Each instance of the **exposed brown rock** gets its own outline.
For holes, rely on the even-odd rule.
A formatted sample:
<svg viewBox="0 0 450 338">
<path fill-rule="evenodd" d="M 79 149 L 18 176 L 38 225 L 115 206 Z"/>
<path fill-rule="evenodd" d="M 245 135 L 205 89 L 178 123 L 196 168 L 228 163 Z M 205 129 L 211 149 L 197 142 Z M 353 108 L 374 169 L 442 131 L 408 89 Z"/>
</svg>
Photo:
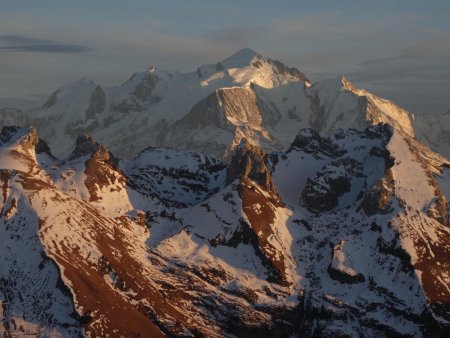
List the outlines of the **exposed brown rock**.
<svg viewBox="0 0 450 338">
<path fill-rule="evenodd" d="M 275 208 L 280 201 L 277 197 L 273 199 L 268 198 L 253 184 L 248 177 L 242 177 L 238 190 L 239 195 L 242 201 L 242 208 L 250 224 L 244 223 L 242 229 L 243 235 L 253 246 L 256 252 L 261 259 L 263 263 L 268 269 L 270 275 L 268 280 L 278 283 L 285 286 L 290 285 L 286 272 L 288 258 L 284 252 L 280 252 L 269 240 L 270 237 L 275 235 L 274 223 L 275 219 Z"/>
<path fill-rule="evenodd" d="M 232 240 L 236 241 L 243 240 L 252 244 L 256 252 L 261 259 L 264 265 L 268 268 L 270 275 L 269 279 L 282 285 L 289 285 L 290 283 L 286 275 L 287 259 L 284 252 L 279 252 L 268 239 L 275 234 L 274 227 L 276 208 L 284 205 L 271 178 L 271 174 L 265 162 L 265 155 L 262 149 L 251 144 L 244 138 L 236 149 L 227 170 L 226 184 L 230 184 L 236 180 L 239 180 L 238 187 L 238 192 L 242 202 L 242 207 L 249 223 L 244 222 L 241 226 L 239 233 L 235 233 Z"/>
<path fill-rule="evenodd" d="M 251 180 L 258 184 L 261 188 L 275 196 L 281 201 L 277 189 L 272 180 L 270 171 L 265 161 L 265 153 L 261 148 L 251 144 L 244 138 L 235 150 L 235 152 L 227 169 L 226 184 L 230 184 L 237 179 L 241 179 L 246 178 Z"/>
<path fill-rule="evenodd" d="M 90 135 L 84 134 L 77 137 L 76 142 L 75 148 L 71 154 L 68 159 L 72 160 L 79 157 L 87 155 L 91 155 L 91 158 L 93 158 L 105 161 L 113 160 L 114 158 L 104 145 L 97 143 Z"/>
</svg>

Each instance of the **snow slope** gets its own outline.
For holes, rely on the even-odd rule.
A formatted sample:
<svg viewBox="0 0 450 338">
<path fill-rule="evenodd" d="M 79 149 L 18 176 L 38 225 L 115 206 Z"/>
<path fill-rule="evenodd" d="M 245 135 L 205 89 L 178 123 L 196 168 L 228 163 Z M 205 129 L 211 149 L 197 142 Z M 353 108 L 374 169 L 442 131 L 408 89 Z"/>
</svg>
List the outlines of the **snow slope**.
<svg viewBox="0 0 450 338">
<path fill-rule="evenodd" d="M 450 245 L 448 193 L 450 189 L 449 162 L 401 130 L 382 124 L 364 130 L 342 129 L 323 135 L 311 129 L 300 130 L 287 150 L 266 154 L 261 148 L 243 140 L 237 144 L 228 164 L 191 151 L 148 148 L 133 159 L 119 161 L 109 150 L 86 135 L 78 137 L 72 153 L 63 160 L 53 158 L 34 128 L 4 128 L 0 135 L 1 196 L 0 203 L 0 299 L 3 318 L 2 333 L 8 337 L 25 333 L 67 336 L 185 336 L 236 337 L 337 336 L 428 336 L 448 332 L 450 319 L 450 294 L 448 268 Z"/>
<path fill-rule="evenodd" d="M 446 113 L 440 114 L 416 114 L 414 117 L 414 127 L 418 140 L 429 145 L 430 147 L 450 159 L 450 110 Z"/>
<path fill-rule="evenodd" d="M 243 138 L 269 151 L 286 149 L 299 130 L 310 127 L 321 132 L 331 132 L 340 128 L 354 128 L 360 130 L 371 124 L 388 123 L 398 130 L 412 136 L 418 128 L 418 137 L 436 150 L 446 152 L 445 115 L 424 119 L 430 122 L 419 122 L 420 116 L 413 122 L 413 116 L 392 102 L 355 87 L 343 77 L 313 83 L 299 70 L 285 66 L 281 62 L 264 57 L 249 49 L 244 49 L 215 64 L 201 66 L 192 72 L 163 71 L 153 66 L 146 71 L 134 74 L 120 86 L 105 87 L 85 78 L 62 87 L 54 92 L 43 106 L 27 111 L 30 119 L 58 157 L 66 157 L 71 151 L 76 137 L 86 131 L 107 146 L 117 156 L 130 159 L 149 146 L 194 150 L 216 158 L 228 158 L 231 149 Z M 442 136 L 433 136 L 432 130 L 439 130 L 443 128 Z M 433 129 L 427 128 L 427 123 L 433 123 Z"/>
</svg>

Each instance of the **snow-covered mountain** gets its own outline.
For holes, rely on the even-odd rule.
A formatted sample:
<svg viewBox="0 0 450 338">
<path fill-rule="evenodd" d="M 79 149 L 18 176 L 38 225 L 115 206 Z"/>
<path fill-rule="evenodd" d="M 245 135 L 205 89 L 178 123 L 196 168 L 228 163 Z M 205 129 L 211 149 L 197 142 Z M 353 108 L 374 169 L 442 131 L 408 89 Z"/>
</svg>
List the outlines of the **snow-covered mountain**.
<svg viewBox="0 0 450 338">
<path fill-rule="evenodd" d="M 355 87 L 343 77 L 313 83 L 301 72 L 246 48 L 216 64 L 202 66 L 190 73 L 161 71 L 153 67 L 130 78 L 120 86 L 107 88 L 85 78 L 57 89 L 42 106 L 25 112 L 12 109 L 0 109 L 0 224 L 0 332 L 6 337 L 34 336 L 91 337 L 319 337 L 448 336 L 450 332 L 450 183 L 449 114 L 414 116 L 391 102 Z M 14 127 L 32 124 L 37 127 Z"/>
<path fill-rule="evenodd" d="M 170 147 L 193 150 L 218 158 L 227 157 L 231 149 L 239 144 L 242 137 L 268 151 L 285 149 L 300 129 L 310 127 L 321 132 L 331 132 L 340 128 L 354 128 L 362 130 L 369 125 L 380 122 L 392 124 L 398 130 L 414 136 L 415 128 L 419 128 L 418 137 L 436 150 L 443 151 L 445 156 L 450 157 L 447 147 L 439 146 L 433 130 L 413 124 L 413 115 L 390 102 L 363 90 L 357 89 L 343 77 L 312 83 L 301 71 L 265 57 L 250 49 L 244 49 L 216 64 L 200 66 L 196 71 L 188 73 L 160 70 L 152 66 L 147 71 L 135 74 L 121 85 L 114 87 L 105 87 L 85 78 L 62 87 L 55 91 L 42 106 L 28 111 L 28 115 L 42 137 L 47 140 L 56 155 L 64 157 L 70 153 L 77 136 L 88 132 L 121 158 L 131 158 L 147 147 Z M 432 124 L 445 125 L 444 117 L 434 115 Z"/>
<path fill-rule="evenodd" d="M 416 135 L 419 140 L 427 144 L 435 150 L 449 158 L 450 158 L 450 110 L 446 113 L 438 114 L 418 114 L 414 116 L 414 130 L 416 131 Z"/>
<path fill-rule="evenodd" d="M 33 336 L 198 337 L 382 336 L 430 336 L 448 333 L 450 322 L 450 232 L 449 228 L 450 162 L 420 143 L 406 132 L 380 123 L 363 130 L 341 129 L 325 136 L 312 129 L 302 129 L 283 151 L 268 153 L 248 140 L 241 139 L 229 156 L 229 164 L 191 151 L 149 147 L 132 159 L 119 160 L 103 145 L 86 135 L 77 136 L 73 150 L 63 161 L 56 158 L 34 128 L 4 127 L 0 135 L 0 291 L 1 331 L 5 337 L 29 335 Z M 351 95 L 343 89 L 335 102 L 337 107 Z M 306 93 L 319 90 L 312 85 Z"/>
</svg>

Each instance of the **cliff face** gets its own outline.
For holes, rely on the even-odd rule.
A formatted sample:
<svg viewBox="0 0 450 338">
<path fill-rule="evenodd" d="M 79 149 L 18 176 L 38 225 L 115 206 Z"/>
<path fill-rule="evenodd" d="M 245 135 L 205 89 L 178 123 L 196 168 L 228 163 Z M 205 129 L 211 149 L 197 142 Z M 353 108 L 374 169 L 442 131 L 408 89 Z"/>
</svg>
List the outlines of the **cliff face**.
<svg viewBox="0 0 450 338">
<path fill-rule="evenodd" d="M 229 165 L 227 168 L 226 184 L 230 184 L 237 179 L 248 179 L 258 184 L 261 188 L 275 196 L 278 196 L 278 192 L 271 178 L 271 173 L 266 163 L 265 152 L 259 147 L 251 144 L 244 138 L 235 149 Z"/>
</svg>

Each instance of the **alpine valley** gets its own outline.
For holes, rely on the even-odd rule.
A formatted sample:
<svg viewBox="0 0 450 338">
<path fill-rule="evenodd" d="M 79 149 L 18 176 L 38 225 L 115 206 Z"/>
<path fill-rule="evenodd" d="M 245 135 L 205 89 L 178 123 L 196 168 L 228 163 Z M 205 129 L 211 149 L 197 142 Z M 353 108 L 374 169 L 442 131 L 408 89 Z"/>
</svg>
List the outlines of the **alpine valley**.
<svg viewBox="0 0 450 338">
<path fill-rule="evenodd" d="M 0 267 L 0 331 L 4 337 L 404 337 L 448 337 L 450 333 L 450 125 L 450 112 L 437 115 L 414 115 L 387 100 L 355 87 L 344 77 L 312 83 L 304 73 L 245 48 L 225 60 L 200 67 L 192 73 L 161 71 L 153 67 L 116 87 L 104 87 L 85 78 L 57 89 L 42 106 L 25 111 L 9 108 L 0 109 Z"/>
</svg>

